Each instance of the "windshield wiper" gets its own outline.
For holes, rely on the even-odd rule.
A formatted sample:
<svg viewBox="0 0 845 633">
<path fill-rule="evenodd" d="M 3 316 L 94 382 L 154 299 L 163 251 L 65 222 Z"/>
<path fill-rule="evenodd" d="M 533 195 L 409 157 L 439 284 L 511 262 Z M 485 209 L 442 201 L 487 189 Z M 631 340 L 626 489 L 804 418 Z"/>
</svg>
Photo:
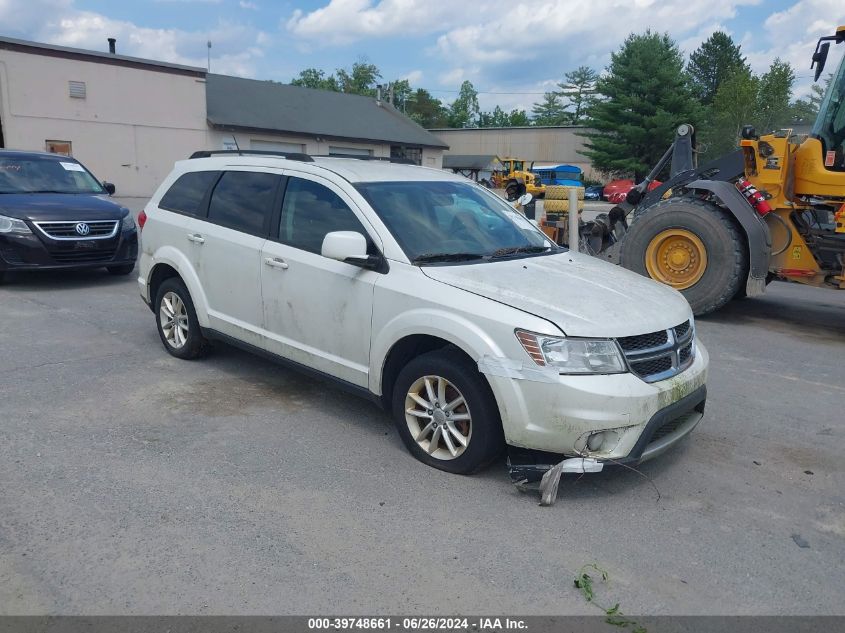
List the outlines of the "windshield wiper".
<svg viewBox="0 0 845 633">
<path fill-rule="evenodd" d="M 478 253 L 462 252 L 457 253 L 430 253 L 419 255 L 412 260 L 413 264 L 425 263 L 463 261 L 482 259 L 484 255 Z"/>
<path fill-rule="evenodd" d="M 525 253 L 538 253 L 547 251 L 553 249 L 549 246 L 531 245 L 529 246 L 524 246 L 504 247 L 496 250 L 491 256 L 492 258 L 496 258 Z"/>
</svg>

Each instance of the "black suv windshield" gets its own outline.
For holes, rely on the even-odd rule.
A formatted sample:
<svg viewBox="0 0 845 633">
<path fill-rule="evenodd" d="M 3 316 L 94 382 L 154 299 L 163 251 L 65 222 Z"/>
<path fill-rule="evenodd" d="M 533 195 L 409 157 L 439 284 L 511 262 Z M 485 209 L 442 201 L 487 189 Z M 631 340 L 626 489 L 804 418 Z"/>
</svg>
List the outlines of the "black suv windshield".
<svg viewBox="0 0 845 633">
<path fill-rule="evenodd" d="M 21 193 L 44 193 L 99 194 L 105 192 L 99 182 L 80 164 L 72 159 L 60 160 L 47 157 L 20 157 L 0 156 L 0 194 Z"/>
<path fill-rule="evenodd" d="M 558 247 L 524 217 L 497 196 L 470 183 L 439 181 L 357 183 L 356 187 L 377 213 L 413 263 L 424 264 L 532 256 L 559 251 Z"/>
</svg>

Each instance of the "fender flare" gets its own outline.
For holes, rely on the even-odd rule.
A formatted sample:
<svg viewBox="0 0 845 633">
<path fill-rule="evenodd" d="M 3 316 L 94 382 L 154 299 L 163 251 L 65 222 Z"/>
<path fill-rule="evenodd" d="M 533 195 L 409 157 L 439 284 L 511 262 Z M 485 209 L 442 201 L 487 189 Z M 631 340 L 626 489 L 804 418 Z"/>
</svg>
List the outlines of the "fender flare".
<svg viewBox="0 0 845 633">
<path fill-rule="evenodd" d="M 695 180 L 684 187 L 690 189 L 709 191 L 717 197 L 740 225 L 746 237 L 749 256 L 749 273 L 746 286 L 747 296 L 756 296 L 762 294 L 765 289 L 765 281 L 769 270 L 772 247 L 771 235 L 768 227 L 762 218 L 731 182 L 707 180 Z"/>
</svg>

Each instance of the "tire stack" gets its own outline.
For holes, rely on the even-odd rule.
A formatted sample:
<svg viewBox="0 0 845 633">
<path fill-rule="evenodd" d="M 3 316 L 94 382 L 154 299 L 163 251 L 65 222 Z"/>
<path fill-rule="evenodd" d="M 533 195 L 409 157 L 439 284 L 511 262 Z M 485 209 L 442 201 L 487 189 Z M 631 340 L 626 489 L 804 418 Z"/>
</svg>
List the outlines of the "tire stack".
<svg viewBox="0 0 845 633">
<path fill-rule="evenodd" d="M 547 215 L 550 213 L 569 213 L 569 202 L 570 190 L 575 189 L 578 193 L 578 211 L 583 211 L 584 207 L 584 188 L 560 185 L 548 185 L 545 190 L 544 205 L 544 210 Z"/>
</svg>

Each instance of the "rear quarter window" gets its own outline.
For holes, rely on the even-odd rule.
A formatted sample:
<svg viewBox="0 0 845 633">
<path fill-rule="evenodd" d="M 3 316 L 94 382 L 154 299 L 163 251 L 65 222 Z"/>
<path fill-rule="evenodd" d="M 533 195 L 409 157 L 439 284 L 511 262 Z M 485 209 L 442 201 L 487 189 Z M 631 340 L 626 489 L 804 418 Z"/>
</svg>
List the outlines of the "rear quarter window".
<svg viewBox="0 0 845 633">
<path fill-rule="evenodd" d="M 185 173 L 177 179 L 160 200 L 158 207 L 186 215 L 197 216 L 203 213 L 202 204 L 208 192 L 219 176 L 220 172 L 216 171 L 198 171 Z"/>
</svg>

